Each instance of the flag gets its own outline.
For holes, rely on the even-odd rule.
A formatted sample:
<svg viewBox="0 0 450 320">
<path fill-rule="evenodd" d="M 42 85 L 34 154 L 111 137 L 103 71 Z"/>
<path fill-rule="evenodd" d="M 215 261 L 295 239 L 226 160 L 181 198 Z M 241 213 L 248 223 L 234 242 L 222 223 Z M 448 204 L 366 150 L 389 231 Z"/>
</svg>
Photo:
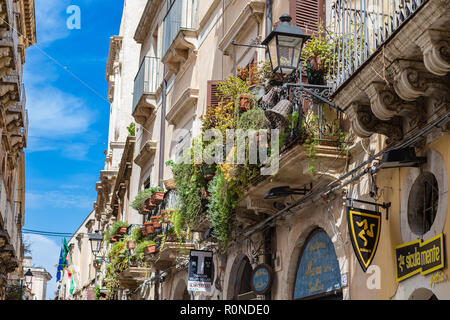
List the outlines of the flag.
<svg viewBox="0 0 450 320">
<path fill-rule="evenodd" d="M 63 261 L 63 248 L 61 248 L 59 260 L 57 271 L 56 280 L 56 282 L 60 281 L 61 276 L 61 272 L 62 268 L 61 268 Z"/>
<path fill-rule="evenodd" d="M 57 271 L 56 281 L 58 282 L 60 280 L 61 276 L 61 271 L 67 269 L 68 264 L 67 257 L 69 250 L 66 239 L 64 237 L 62 247 L 60 253 L 59 261 Z"/>
<path fill-rule="evenodd" d="M 70 267 L 69 274 L 69 276 L 71 280 L 70 287 L 70 291 L 69 291 L 71 295 L 73 294 L 75 287 L 74 279 L 73 275 L 74 273 L 72 267 Z"/>
</svg>

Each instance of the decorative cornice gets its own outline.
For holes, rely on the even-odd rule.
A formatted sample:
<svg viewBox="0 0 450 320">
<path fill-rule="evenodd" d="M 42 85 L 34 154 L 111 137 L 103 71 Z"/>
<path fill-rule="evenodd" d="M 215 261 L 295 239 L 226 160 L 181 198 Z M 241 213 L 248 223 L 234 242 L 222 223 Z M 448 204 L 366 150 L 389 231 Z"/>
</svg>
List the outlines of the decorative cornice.
<svg viewBox="0 0 450 320">
<path fill-rule="evenodd" d="M 121 36 L 113 36 L 111 37 L 110 38 L 110 44 L 107 63 L 106 68 L 106 75 L 105 77 L 107 82 L 113 82 L 111 78 L 114 74 L 114 68 L 119 65 L 119 58 L 118 51 L 120 51 L 122 44 L 123 37 Z"/>
<path fill-rule="evenodd" d="M 152 155 L 155 154 L 157 146 L 157 141 L 153 141 L 149 140 L 151 141 L 147 141 L 140 151 L 139 153 L 134 160 L 135 163 L 142 168 L 146 165 Z"/>
<path fill-rule="evenodd" d="M 186 114 L 190 107 L 195 108 L 198 100 L 199 94 L 199 90 L 197 89 L 187 88 L 172 107 L 166 115 L 166 120 L 171 124 L 175 124 L 181 114 Z M 193 110 L 195 114 L 195 109 L 193 109 Z"/>
<path fill-rule="evenodd" d="M 254 18 L 256 23 L 261 22 L 264 16 L 265 5 L 265 1 L 257 0 L 251 0 L 246 6 L 239 16 L 238 16 L 222 39 L 219 44 L 218 47 L 220 50 L 229 55 L 230 54 L 229 49 L 233 40 L 235 40 L 236 36 L 240 35 L 245 27 L 248 26 L 248 22 Z"/>
<path fill-rule="evenodd" d="M 155 17 L 158 12 L 158 9 L 163 0 L 148 0 L 135 32 L 134 36 L 134 40 L 138 43 L 143 44 L 143 43 L 147 37 L 150 30 L 151 24 Z"/>
</svg>

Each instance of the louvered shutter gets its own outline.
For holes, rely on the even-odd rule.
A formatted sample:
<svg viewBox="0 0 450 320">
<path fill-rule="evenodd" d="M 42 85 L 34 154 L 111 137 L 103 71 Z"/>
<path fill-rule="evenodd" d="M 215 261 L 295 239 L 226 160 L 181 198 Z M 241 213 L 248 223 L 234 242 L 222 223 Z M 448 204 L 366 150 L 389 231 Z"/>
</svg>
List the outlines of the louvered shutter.
<svg viewBox="0 0 450 320">
<path fill-rule="evenodd" d="M 324 18 L 323 9 L 323 0 L 291 0 L 291 15 L 296 25 L 302 28 L 303 32 L 307 34 L 311 34 L 318 31 L 318 23 L 323 23 Z"/>
<path fill-rule="evenodd" d="M 220 81 L 215 80 L 211 80 L 207 82 L 208 89 L 207 87 L 207 106 L 217 106 L 219 102 L 219 98 L 217 95 L 218 92 L 217 87 L 217 83 Z"/>
</svg>

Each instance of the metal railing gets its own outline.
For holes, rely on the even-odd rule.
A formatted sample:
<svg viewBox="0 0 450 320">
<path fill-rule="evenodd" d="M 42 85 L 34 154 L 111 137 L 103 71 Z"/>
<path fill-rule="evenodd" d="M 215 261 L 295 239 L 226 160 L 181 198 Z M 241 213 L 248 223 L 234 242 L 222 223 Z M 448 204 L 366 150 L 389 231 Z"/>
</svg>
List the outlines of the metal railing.
<svg viewBox="0 0 450 320">
<path fill-rule="evenodd" d="M 133 102 L 133 112 L 143 94 L 154 94 L 157 90 L 158 86 L 159 72 L 159 63 L 160 59 L 156 57 L 150 57 L 146 56 L 143 61 L 136 76 L 134 81 Z"/>
<path fill-rule="evenodd" d="M 336 44 L 334 48 L 335 63 L 331 67 L 331 77 L 333 81 L 332 85 L 334 90 L 350 77 L 373 53 L 379 49 L 396 30 L 415 12 L 429 0 L 336 0 L 332 7 L 332 17 L 330 22 L 336 37 Z"/>
<path fill-rule="evenodd" d="M 165 54 L 180 30 L 181 29 L 195 29 L 197 26 L 197 0 L 175 0 L 172 4 L 167 14 L 164 19 L 164 31 L 162 51 L 162 58 Z"/>
</svg>

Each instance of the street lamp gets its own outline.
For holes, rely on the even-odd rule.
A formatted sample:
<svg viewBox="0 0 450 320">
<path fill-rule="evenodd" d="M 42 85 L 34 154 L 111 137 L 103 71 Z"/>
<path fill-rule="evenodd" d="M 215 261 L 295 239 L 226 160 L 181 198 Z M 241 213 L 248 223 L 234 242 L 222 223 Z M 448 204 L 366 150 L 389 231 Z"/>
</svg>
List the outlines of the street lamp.
<svg viewBox="0 0 450 320">
<path fill-rule="evenodd" d="M 30 289 L 31 289 L 33 275 L 30 269 L 27 269 L 29 270 L 25 273 L 24 277 L 25 275 L 25 283 L 27 288 Z"/>
<path fill-rule="evenodd" d="M 89 234 L 89 239 L 91 247 L 91 250 L 94 256 L 97 258 L 97 256 L 101 249 L 103 239 L 101 235 L 98 232 L 98 230 L 94 233 Z"/>
<path fill-rule="evenodd" d="M 292 17 L 284 13 L 280 18 L 281 23 L 273 29 L 273 30 L 262 43 L 262 44 L 267 46 L 273 71 L 275 74 L 288 75 L 299 68 L 302 48 L 304 44 L 310 37 L 302 32 L 301 28 L 290 24 Z"/>
<path fill-rule="evenodd" d="M 100 252 L 102 245 L 103 237 L 100 235 L 98 230 L 96 230 L 95 233 L 88 234 L 91 247 L 92 254 L 94 255 L 95 259 L 96 261 L 98 256 Z M 98 266 L 96 264 L 95 267 L 95 287 L 97 287 L 97 270 Z"/>
</svg>

